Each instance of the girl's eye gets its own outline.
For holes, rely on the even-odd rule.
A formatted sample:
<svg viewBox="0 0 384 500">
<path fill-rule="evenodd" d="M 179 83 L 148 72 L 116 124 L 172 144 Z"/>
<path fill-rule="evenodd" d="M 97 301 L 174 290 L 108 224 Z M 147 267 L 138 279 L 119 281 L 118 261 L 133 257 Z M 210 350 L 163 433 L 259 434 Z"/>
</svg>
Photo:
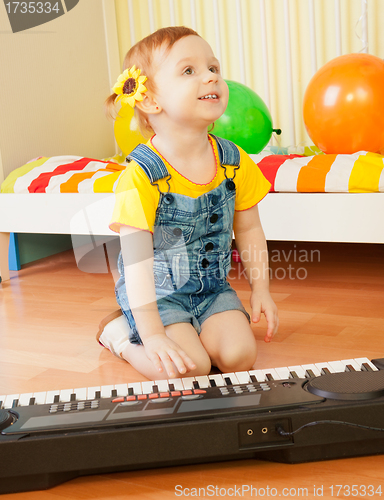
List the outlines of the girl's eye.
<svg viewBox="0 0 384 500">
<path fill-rule="evenodd" d="M 212 73 L 219 73 L 219 68 L 215 66 L 211 66 L 209 69 Z"/>
<path fill-rule="evenodd" d="M 186 68 L 186 71 L 185 69 L 184 74 L 190 75 L 193 74 L 193 69 L 191 68 Z"/>
</svg>

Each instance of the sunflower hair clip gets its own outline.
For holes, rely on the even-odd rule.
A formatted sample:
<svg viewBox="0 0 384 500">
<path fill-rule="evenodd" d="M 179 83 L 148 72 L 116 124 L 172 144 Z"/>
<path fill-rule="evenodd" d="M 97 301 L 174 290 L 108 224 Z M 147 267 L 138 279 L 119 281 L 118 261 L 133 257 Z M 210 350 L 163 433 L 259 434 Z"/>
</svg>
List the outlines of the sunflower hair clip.
<svg viewBox="0 0 384 500">
<path fill-rule="evenodd" d="M 136 69 L 135 65 L 127 69 L 119 76 L 117 81 L 111 91 L 118 95 L 115 101 L 116 103 L 120 99 L 122 106 L 127 104 L 134 108 L 137 101 L 143 101 L 143 94 L 148 90 L 143 84 L 147 79 L 145 75 L 140 75 L 141 71 L 140 69 Z"/>
</svg>

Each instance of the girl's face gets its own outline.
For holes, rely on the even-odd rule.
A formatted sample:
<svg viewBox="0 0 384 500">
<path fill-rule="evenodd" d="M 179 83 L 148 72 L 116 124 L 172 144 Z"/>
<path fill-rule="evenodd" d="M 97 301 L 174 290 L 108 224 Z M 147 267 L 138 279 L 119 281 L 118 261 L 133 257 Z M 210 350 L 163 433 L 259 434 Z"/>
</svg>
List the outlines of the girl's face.
<svg viewBox="0 0 384 500">
<path fill-rule="evenodd" d="M 157 89 L 155 97 L 163 112 L 173 121 L 181 125 L 188 124 L 199 127 L 207 127 L 221 116 L 227 107 L 228 99 L 228 87 L 221 75 L 219 62 L 215 57 L 210 46 L 203 38 L 191 35 L 177 41 L 167 54 L 163 48 L 156 54 L 155 62 L 158 66 L 155 76 Z"/>
</svg>

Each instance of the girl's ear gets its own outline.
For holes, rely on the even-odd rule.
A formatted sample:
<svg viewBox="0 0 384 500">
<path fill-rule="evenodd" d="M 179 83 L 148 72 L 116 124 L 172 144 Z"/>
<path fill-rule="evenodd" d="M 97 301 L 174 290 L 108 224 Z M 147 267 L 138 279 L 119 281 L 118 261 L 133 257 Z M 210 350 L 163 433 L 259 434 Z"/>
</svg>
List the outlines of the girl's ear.
<svg viewBox="0 0 384 500">
<path fill-rule="evenodd" d="M 150 93 L 146 93 L 143 95 L 143 99 L 142 101 L 138 101 L 136 102 L 136 106 L 142 111 L 148 114 L 159 114 L 162 109 L 161 107 Z"/>
</svg>

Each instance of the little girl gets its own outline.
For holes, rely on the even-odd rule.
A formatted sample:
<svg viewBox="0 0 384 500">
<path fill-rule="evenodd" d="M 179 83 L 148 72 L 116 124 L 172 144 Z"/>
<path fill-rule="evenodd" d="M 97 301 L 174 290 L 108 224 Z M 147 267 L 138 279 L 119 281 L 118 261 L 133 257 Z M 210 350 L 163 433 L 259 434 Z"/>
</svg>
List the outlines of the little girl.
<svg viewBox="0 0 384 500">
<path fill-rule="evenodd" d="M 193 30 L 185 27 L 171 27 L 158 30 L 133 46 L 125 56 L 124 70 L 107 101 L 110 112 L 118 99 L 124 105 L 135 106 L 135 115 L 142 131 L 151 137 L 146 145 L 140 144 L 128 157 L 129 165 L 122 175 L 116 190 L 116 203 L 110 228 L 120 233 L 121 251 L 118 262 L 120 277 L 114 290 L 123 315 L 103 325 L 98 335 L 99 342 L 151 380 L 187 376 L 208 375 L 212 365 L 224 372 L 250 370 L 256 359 L 256 341 L 250 325 L 250 317 L 226 279 L 231 263 L 231 247 L 233 230 L 240 255 L 247 255 L 243 262 L 251 289 L 252 322 L 257 323 L 264 312 L 268 325 L 265 340 L 269 342 L 278 329 L 277 308 L 269 293 L 268 268 L 266 242 L 259 218 L 257 204 L 268 193 L 270 185 L 257 166 L 243 150 L 229 141 L 208 134 L 208 129 L 225 111 L 228 100 L 228 88 L 220 73 L 220 65 L 208 43 Z"/>
</svg>

